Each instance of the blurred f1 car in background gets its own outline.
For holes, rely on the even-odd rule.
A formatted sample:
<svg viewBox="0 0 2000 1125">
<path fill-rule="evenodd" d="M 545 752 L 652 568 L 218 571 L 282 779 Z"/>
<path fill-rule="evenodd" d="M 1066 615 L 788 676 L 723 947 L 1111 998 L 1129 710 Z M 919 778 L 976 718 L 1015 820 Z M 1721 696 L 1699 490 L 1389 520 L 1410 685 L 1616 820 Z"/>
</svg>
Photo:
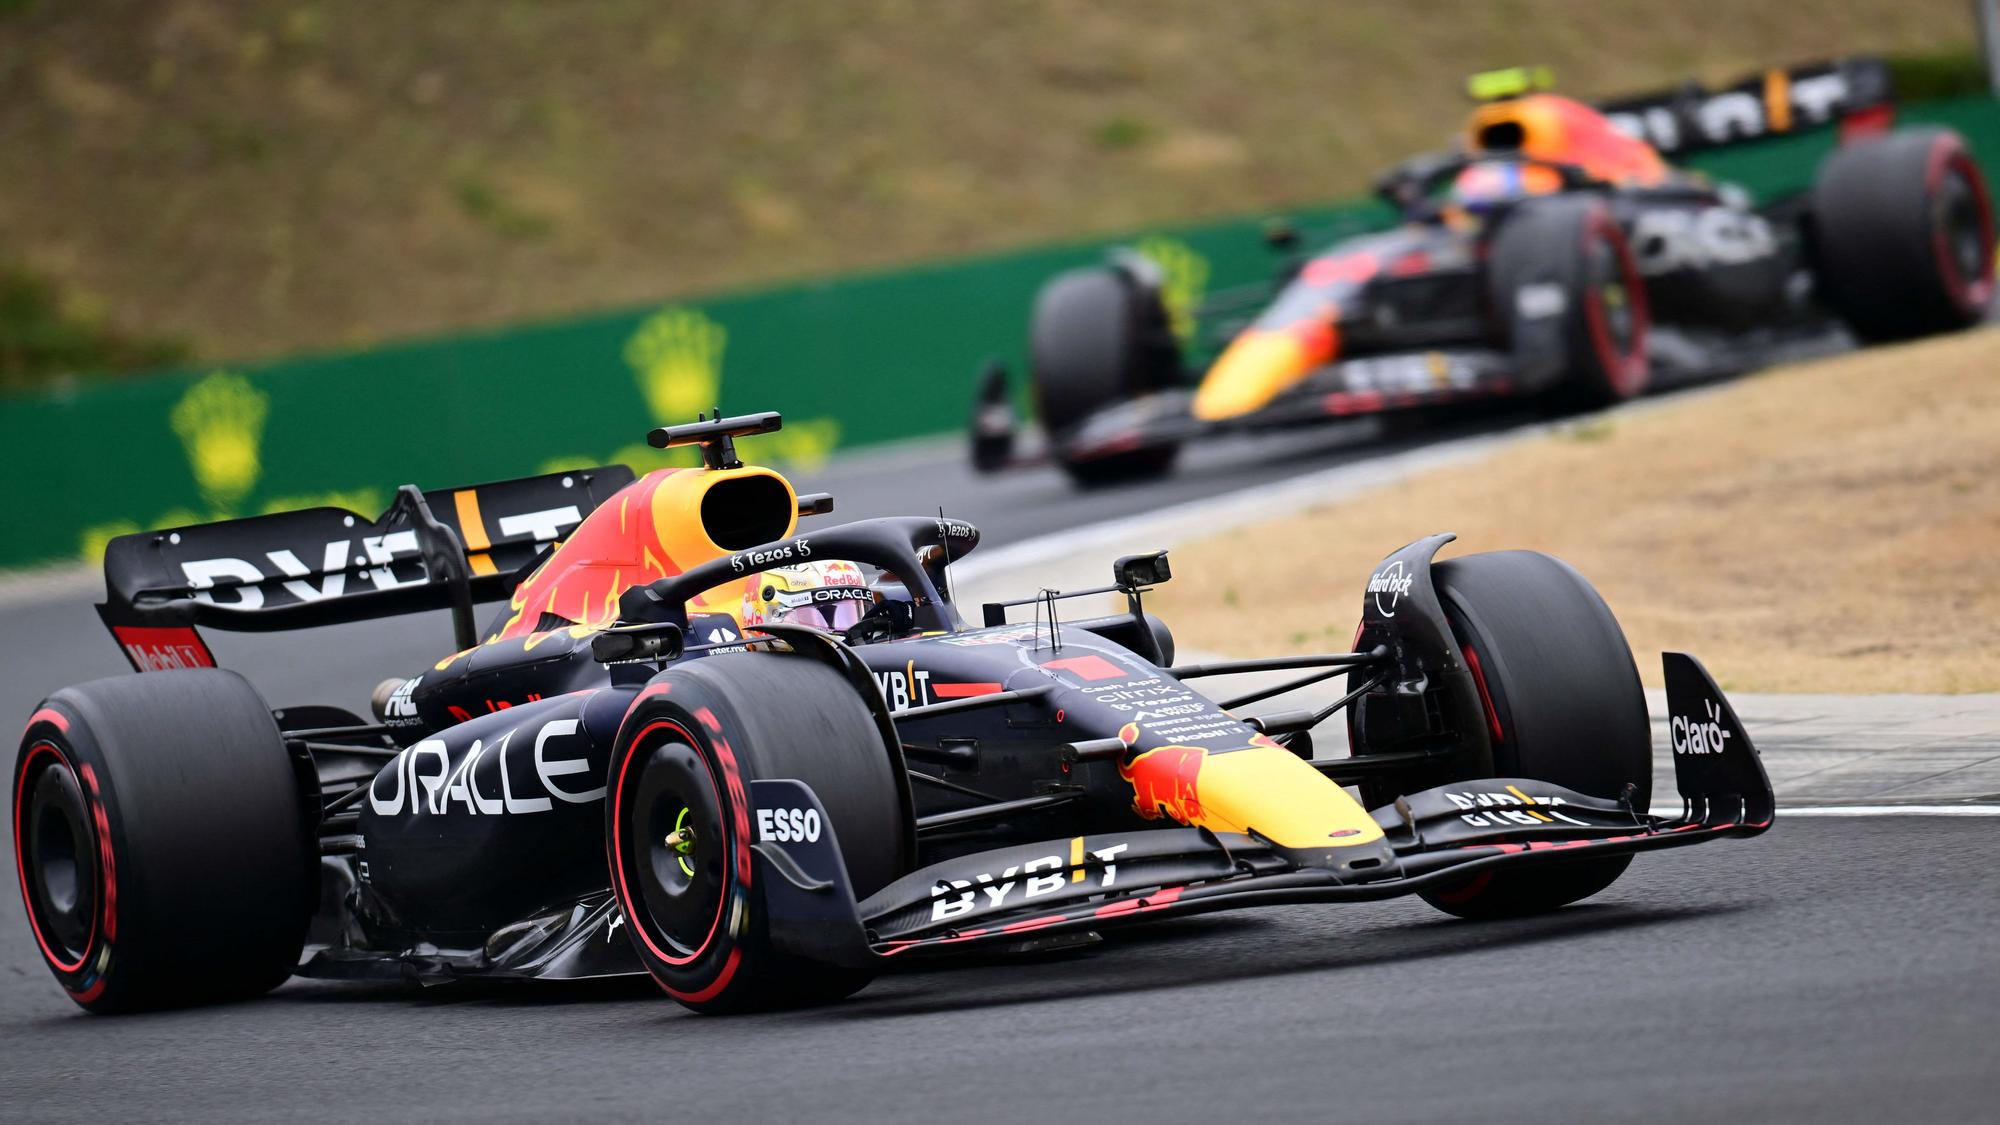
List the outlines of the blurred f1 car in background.
<svg viewBox="0 0 2000 1125">
<path fill-rule="evenodd" d="M 732 439 L 778 428 L 767 413 L 653 431 L 655 446 L 702 445 L 705 467 L 647 473 L 612 467 L 424 493 L 409 485 L 378 520 L 330 507 L 122 537 L 109 544 L 103 617 L 139 672 L 57 690 L 29 719 L 14 772 L 14 842 L 32 935 L 59 985 L 83 1008 L 106 1013 L 256 995 L 291 976 L 398 980 L 563 979 L 649 973 L 682 1005 L 708 1012 L 811 1003 L 850 995 L 895 958 L 1057 948 L 1131 922 L 1244 906 L 1419 896 L 1453 915 L 1482 919 L 1549 910 L 1604 890 L 1638 853 L 1765 831 L 1773 794 L 1748 737 L 1716 685 L 1690 656 L 1665 656 L 1680 812 L 1654 815 L 1648 706 L 1619 624 L 1583 577 L 1548 555 L 1511 551 L 1432 561 L 1450 535 L 1430 536 L 1390 554 L 1366 584 L 1354 652 L 1221 663 L 1176 663 L 1172 634 L 1141 602 L 1171 575 L 1164 552 L 1119 558 L 1108 587 L 985 605 L 973 624 L 953 602 L 947 568 L 980 544 L 973 525 L 931 516 L 867 520 L 800 533 L 797 519 L 831 508 L 773 471 L 738 461 Z M 276 630 L 449 607 L 458 651 L 383 681 L 370 719 L 327 704 L 272 708 L 241 675 L 218 668 L 198 628 Z M 1190 686 L 1207 676 L 1291 669 L 1300 679 L 1214 700 Z M 1253 709 L 1282 691 L 1345 675 L 1345 691 L 1319 710 Z M 1352 756 L 1316 760 L 1311 731 L 1346 711 Z M 1063 620 L 1064 597 L 1120 593 L 1123 613 Z M 476 600 L 505 600 L 483 633 L 468 618 Z"/>
<path fill-rule="evenodd" d="M 1157 266 L 1135 252 L 1056 276 L 1040 290 L 1030 321 L 1031 397 L 1052 457 L 1081 485 L 1148 476 L 1168 470 L 1183 443 L 1208 435 L 1503 396 L 1529 397 L 1563 410 L 1610 405 L 1657 386 L 1749 370 L 1806 346 L 1895 340 L 1962 328 L 1982 318 L 1993 293 L 1995 235 L 1988 191 L 1963 139 L 1947 129 L 1887 130 L 1892 116 L 1886 69 L 1875 59 L 1778 70 L 1715 93 L 1691 88 L 1594 107 L 1547 92 L 1547 72 L 1522 68 L 1474 77 L 1477 106 L 1453 150 L 1411 159 L 1380 177 L 1377 193 L 1401 215 L 1398 226 L 1298 257 L 1295 232 L 1276 227 L 1286 259 L 1275 280 L 1215 294 L 1196 311 L 1203 336 L 1187 345 L 1172 331 Z M 1672 167 L 1666 157 L 1831 123 L 1843 137 L 1807 192 L 1753 209 L 1745 192 Z M 972 422 L 972 460 L 985 472 L 1016 464 L 1012 394 L 997 365 L 983 374 Z M 1216 354 L 1202 370 L 1189 357 Z"/>
</svg>

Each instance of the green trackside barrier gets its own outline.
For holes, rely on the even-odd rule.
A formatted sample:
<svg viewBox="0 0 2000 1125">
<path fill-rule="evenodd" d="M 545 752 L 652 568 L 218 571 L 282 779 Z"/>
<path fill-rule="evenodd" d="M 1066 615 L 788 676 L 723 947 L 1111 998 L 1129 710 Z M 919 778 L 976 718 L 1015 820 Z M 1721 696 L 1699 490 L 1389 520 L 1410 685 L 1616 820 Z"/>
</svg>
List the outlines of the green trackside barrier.
<svg viewBox="0 0 2000 1125">
<path fill-rule="evenodd" d="M 838 450 L 953 430 L 968 418 L 977 370 L 991 356 L 1021 370 L 1027 311 L 1040 284 L 1058 270 L 1105 260 L 1109 240 L 683 302 L 667 306 L 341 354 L 109 379 L 83 379 L 66 388 L 0 399 L 0 466 L 15 495 L 10 534 L 0 545 L 0 567 L 98 556 L 110 535 L 326 503 L 374 514 L 403 482 L 442 487 L 615 461 L 643 469 L 696 460 L 688 450 L 654 451 L 640 440 L 650 426 L 693 420 L 698 410 L 783 410 L 784 430 L 753 442 L 757 458 L 808 468 Z M 1189 305 L 1208 289 L 1267 276 L 1273 262 L 1257 218 L 1126 238 L 1163 262 L 1176 303 Z M 1372 202 L 1305 210 L 1296 218 L 1307 235 L 1332 237 L 1380 226 L 1390 213 Z"/>
<path fill-rule="evenodd" d="M 755 442 L 758 457 L 808 468 L 836 450 L 955 430 L 966 420 L 975 371 L 992 356 L 1021 371 L 1028 308 L 1039 285 L 1058 270 L 1101 261 L 1112 245 L 1136 245 L 1164 266 L 1170 305 L 1182 311 L 1210 290 L 1268 277 L 1272 264 L 1259 216 L 864 276 L 850 277 L 349 353 L 109 379 L 86 378 L 52 389 L 0 398 L 0 466 L 13 503 L 0 568 L 98 556 L 110 535 L 324 503 L 378 512 L 403 481 L 438 488 L 609 461 L 641 469 L 679 462 L 637 440 L 652 425 L 692 420 L 697 410 L 781 409 L 786 429 Z M 1696 166 L 1766 197 L 1802 188 L 1834 140 L 1825 132 L 1701 155 Z M 2000 101 L 1978 97 L 1905 106 L 1902 122 L 1947 124 L 1965 134 L 1990 177 L 2000 182 Z M 1391 214 L 1378 203 L 1349 203 L 1294 211 L 1291 217 L 1310 245 L 1387 223 Z"/>
</svg>

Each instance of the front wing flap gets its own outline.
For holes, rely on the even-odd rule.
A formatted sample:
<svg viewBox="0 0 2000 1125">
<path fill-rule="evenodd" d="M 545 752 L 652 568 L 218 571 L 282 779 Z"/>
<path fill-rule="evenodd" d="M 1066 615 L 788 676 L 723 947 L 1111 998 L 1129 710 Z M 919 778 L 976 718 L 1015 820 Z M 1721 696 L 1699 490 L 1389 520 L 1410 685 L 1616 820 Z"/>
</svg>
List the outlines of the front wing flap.
<svg viewBox="0 0 2000 1125">
<path fill-rule="evenodd" d="M 1334 419 L 1514 393 L 1517 384 L 1512 354 L 1497 349 L 1460 347 L 1384 354 L 1340 360 L 1322 367 L 1257 411 L 1222 421 L 1199 420 L 1191 412 L 1193 392 L 1186 389 L 1163 391 L 1107 406 L 1060 440 L 1065 460 L 1084 461 L 1143 448 L 1180 443 L 1229 432 L 1286 428 Z"/>
</svg>

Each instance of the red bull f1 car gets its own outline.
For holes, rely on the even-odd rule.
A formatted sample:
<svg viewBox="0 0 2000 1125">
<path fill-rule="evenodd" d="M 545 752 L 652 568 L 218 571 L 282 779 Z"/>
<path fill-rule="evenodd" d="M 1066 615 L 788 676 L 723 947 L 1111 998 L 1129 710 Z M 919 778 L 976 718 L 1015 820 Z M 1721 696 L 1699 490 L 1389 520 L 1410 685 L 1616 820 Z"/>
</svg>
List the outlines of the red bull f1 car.
<svg viewBox="0 0 2000 1125">
<path fill-rule="evenodd" d="M 1163 473 L 1186 442 L 1217 433 L 1289 427 L 1335 418 L 1519 396 L 1564 409 L 1606 406 L 1658 386 L 1747 370 L 1801 351 L 1950 331 L 1982 318 L 1993 294 L 1995 235 L 1988 191 L 1963 139 L 1946 129 L 1889 130 L 1887 72 L 1876 60 L 1853 60 L 1773 72 L 1715 93 L 1689 89 L 1597 108 L 1544 91 L 1523 71 L 1475 79 L 1479 104 L 1453 150 L 1410 160 L 1381 177 L 1377 190 L 1401 218 L 1396 226 L 1299 257 L 1281 240 L 1286 257 L 1274 281 L 1215 294 L 1196 311 L 1197 337 L 1185 342 L 1173 331 L 1160 268 L 1137 253 L 1056 276 L 1039 292 L 1030 323 L 1031 396 L 1053 459 L 1082 485 Z M 1666 156 L 1837 122 L 1844 140 L 1806 192 L 1753 209 L 1745 192 L 1672 167 Z M 1014 464 L 1014 412 L 1004 370 L 986 372 L 972 419 L 973 463 L 987 472 Z"/>
<path fill-rule="evenodd" d="M 1548 555 L 1510 551 L 1433 561 L 1445 534 L 1394 551 L 1368 580 L 1353 652 L 1263 660 L 1177 664 L 1172 633 L 1141 601 L 1171 575 L 1164 552 L 1119 558 L 1107 587 L 1126 608 L 1105 617 L 1064 617 L 1065 594 L 983 605 L 972 621 L 952 598 L 948 568 L 980 545 L 976 527 L 940 517 L 884 518 L 800 531 L 831 503 L 736 457 L 733 439 L 779 427 L 772 413 L 657 430 L 654 445 L 700 444 L 705 467 L 632 474 L 614 467 L 426 493 L 407 486 L 379 519 L 328 507 L 124 537 L 109 545 L 103 618 L 139 673 L 57 690 L 29 717 L 14 771 L 14 842 L 31 930 L 56 981 L 84 1009 L 112 1012 L 257 995 L 290 976 L 448 981 L 649 975 L 689 1009 L 725 1011 L 821 1002 L 849 995 L 886 967 L 919 958 L 1078 943 L 1131 922 L 1252 905 L 1372 900 L 1414 894 L 1467 919 L 1545 911 L 1604 890 L 1639 853 L 1765 831 L 1774 799 L 1749 737 L 1710 677 L 1687 655 L 1665 656 L 1680 811 L 1655 815 L 1649 720 L 1634 663 L 1616 621 L 1583 577 Z M 201 629 L 275 630 L 442 607 L 454 611 L 455 651 L 383 681 L 365 716 L 331 705 L 273 708 L 237 673 L 217 668 Z M 1286 687 L 1341 678 L 1337 697 L 1312 711 L 1258 707 Z M 1292 669 L 1298 681 L 1235 694 L 1197 690 L 1216 676 Z M 1352 755 L 1315 757 L 1312 731 L 1344 714 Z M 485 599 L 503 603 L 482 632 L 469 615 Z"/>
</svg>

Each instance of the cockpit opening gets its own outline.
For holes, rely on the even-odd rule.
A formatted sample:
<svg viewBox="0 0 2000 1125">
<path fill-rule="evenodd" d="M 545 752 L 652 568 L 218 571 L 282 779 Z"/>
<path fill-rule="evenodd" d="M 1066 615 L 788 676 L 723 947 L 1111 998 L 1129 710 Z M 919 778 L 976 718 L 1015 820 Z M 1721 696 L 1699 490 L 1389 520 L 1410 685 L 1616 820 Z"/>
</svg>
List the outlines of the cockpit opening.
<svg viewBox="0 0 2000 1125">
<path fill-rule="evenodd" d="M 1525 140 L 1525 129 L 1518 121 L 1502 120 L 1484 125 L 1479 131 L 1476 140 L 1479 151 L 1496 152 L 1507 152 L 1519 149 Z"/>
</svg>

